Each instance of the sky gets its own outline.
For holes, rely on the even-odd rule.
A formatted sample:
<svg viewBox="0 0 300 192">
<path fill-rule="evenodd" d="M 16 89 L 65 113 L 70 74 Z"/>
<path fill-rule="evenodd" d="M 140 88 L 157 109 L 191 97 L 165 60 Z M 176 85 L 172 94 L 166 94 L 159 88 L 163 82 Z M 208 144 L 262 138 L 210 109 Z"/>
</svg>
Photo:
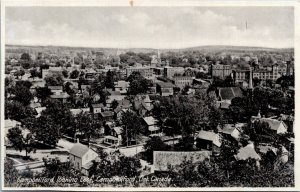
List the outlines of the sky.
<svg viewBox="0 0 300 192">
<path fill-rule="evenodd" d="M 119 48 L 182 48 L 198 46 L 213 45 L 250 46 L 280 48 L 289 48 L 294 47 L 294 12 L 293 7 L 7 7 L 5 15 L 5 34 L 6 44 L 27 45 L 50 45 L 92 47 Z"/>
</svg>

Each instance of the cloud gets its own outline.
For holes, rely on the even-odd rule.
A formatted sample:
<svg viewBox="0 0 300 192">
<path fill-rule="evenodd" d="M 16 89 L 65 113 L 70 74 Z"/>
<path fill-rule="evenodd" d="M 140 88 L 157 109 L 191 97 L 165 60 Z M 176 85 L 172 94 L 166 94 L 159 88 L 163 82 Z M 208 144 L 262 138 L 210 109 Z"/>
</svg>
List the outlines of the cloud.
<svg viewBox="0 0 300 192">
<path fill-rule="evenodd" d="M 95 47 L 141 47 L 164 48 L 176 48 L 205 45 L 233 45 L 252 46 L 275 47 L 293 47 L 294 40 L 293 13 L 293 9 L 286 9 L 278 8 L 281 14 L 274 14 L 279 12 L 275 9 L 267 11 L 274 13 L 273 15 L 261 13 L 268 8 L 257 10 L 245 10 L 241 11 L 236 8 L 230 11 L 223 12 L 218 9 L 212 8 L 197 8 L 189 7 L 179 8 L 157 7 L 113 8 L 102 8 L 22 8 L 9 8 L 6 12 L 6 44 L 46 45 L 88 46 Z M 246 19 L 249 24 L 247 30 L 245 24 Z"/>
</svg>

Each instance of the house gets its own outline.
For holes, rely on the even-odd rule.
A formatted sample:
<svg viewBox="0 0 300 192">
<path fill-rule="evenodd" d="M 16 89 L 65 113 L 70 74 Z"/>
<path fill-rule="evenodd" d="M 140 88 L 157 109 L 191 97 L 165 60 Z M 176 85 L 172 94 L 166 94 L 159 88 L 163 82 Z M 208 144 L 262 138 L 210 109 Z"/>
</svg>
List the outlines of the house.
<svg viewBox="0 0 300 192">
<path fill-rule="evenodd" d="M 77 140 L 77 143 L 73 145 L 69 152 L 69 159 L 72 164 L 73 164 L 74 168 L 82 172 L 83 174 L 88 176 L 88 171 L 91 165 L 93 165 L 90 163 L 98 157 L 98 154 L 92 149 L 87 146 L 80 143 L 79 144 L 79 140 Z"/>
<path fill-rule="evenodd" d="M 106 101 L 106 107 L 110 108 L 113 101 L 116 100 L 116 101 L 120 102 L 125 99 L 126 96 L 124 95 L 109 95 Z"/>
<path fill-rule="evenodd" d="M 205 89 L 209 88 L 210 84 L 210 82 L 200 79 L 194 79 L 192 84 L 195 90 L 196 89 Z"/>
<path fill-rule="evenodd" d="M 106 90 L 109 94 L 110 95 L 121 95 L 121 92 L 119 91 L 114 91 L 111 89 L 106 89 Z"/>
<path fill-rule="evenodd" d="M 125 99 L 120 101 L 119 100 L 118 105 L 116 109 L 114 109 L 114 111 L 116 114 L 122 110 L 123 109 L 129 109 L 131 106 L 131 104 L 129 100 Z"/>
<path fill-rule="evenodd" d="M 224 101 L 225 103 L 225 101 L 231 103 L 231 100 L 236 97 L 242 97 L 243 95 L 242 90 L 238 87 L 218 87 L 217 90 L 217 96 L 218 96 L 220 101 Z"/>
<path fill-rule="evenodd" d="M 5 119 L 4 123 L 4 127 L 5 129 L 9 129 L 17 126 L 21 126 L 21 122 L 14 120 L 9 119 Z"/>
<path fill-rule="evenodd" d="M 123 128 L 121 127 L 113 127 L 111 130 L 111 131 L 110 135 L 108 135 L 104 137 L 104 141 L 103 141 L 104 143 L 109 145 L 120 146 L 122 143 L 122 136 Z"/>
<path fill-rule="evenodd" d="M 252 117 L 251 120 L 253 126 L 255 121 L 256 123 L 257 121 L 261 122 L 265 122 L 269 124 L 271 131 L 272 129 L 275 133 L 279 134 L 282 134 L 287 133 L 288 128 L 286 124 L 281 120 L 274 119 L 268 118 L 266 118 Z"/>
<path fill-rule="evenodd" d="M 277 119 L 283 121 L 287 126 L 288 127 L 288 131 L 290 132 L 294 132 L 294 117 L 295 116 L 291 115 L 280 114 L 280 117 Z"/>
<path fill-rule="evenodd" d="M 208 131 L 200 130 L 196 137 L 196 146 L 201 149 L 212 151 L 214 153 L 219 153 L 221 145 L 222 145 L 221 138 L 219 134 L 211 131 Z"/>
<path fill-rule="evenodd" d="M 134 110 L 136 110 L 140 115 L 145 116 L 147 112 L 150 112 L 153 108 L 152 100 L 150 100 L 149 95 L 138 95 L 134 98 L 133 105 Z"/>
<path fill-rule="evenodd" d="M 68 98 L 70 97 L 70 95 L 66 93 L 63 92 L 59 95 L 50 95 L 50 98 L 53 99 L 57 100 L 63 103 L 66 103 Z"/>
<path fill-rule="evenodd" d="M 175 86 L 176 85 L 171 84 L 173 83 L 158 82 L 157 85 L 156 89 L 158 90 L 156 92 L 160 94 L 162 96 L 172 96 L 174 94 L 174 90 L 173 90 Z"/>
<path fill-rule="evenodd" d="M 109 121 L 113 119 L 114 113 L 111 111 L 104 111 L 99 113 L 100 118 L 102 118 L 102 120 L 107 121 Z"/>
<path fill-rule="evenodd" d="M 94 114 L 98 114 L 101 113 L 102 109 L 104 106 L 103 104 L 92 104 L 91 107 L 90 111 Z"/>
<path fill-rule="evenodd" d="M 161 130 L 159 126 L 158 125 L 158 120 L 151 116 L 149 117 L 144 117 L 143 119 L 147 127 L 147 129 L 149 133 L 149 135 L 155 135 L 161 133 Z"/>
<path fill-rule="evenodd" d="M 222 108 L 228 108 L 231 103 L 231 100 L 236 97 L 243 97 L 243 95 L 242 90 L 238 87 L 218 87 L 216 93 L 216 95 L 218 98 L 219 107 Z"/>
<path fill-rule="evenodd" d="M 128 91 L 129 87 L 129 85 L 130 83 L 126 81 L 116 81 L 118 82 L 114 82 L 114 87 L 115 91 L 119 91 L 122 95 L 126 95 Z"/>
<path fill-rule="evenodd" d="M 173 151 L 154 151 L 153 153 L 153 157 L 154 171 L 169 171 L 169 168 L 173 168 L 173 169 L 177 167 L 183 163 L 187 161 L 191 161 L 193 163 L 197 163 L 202 162 L 207 159 L 210 159 L 211 153 L 212 155 L 211 151 L 193 151 L 189 152 Z"/>
<path fill-rule="evenodd" d="M 234 124 L 225 124 L 224 127 L 221 127 L 219 124 L 217 128 L 219 132 L 220 133 L 226 137 L 227 138 L 232 138 L 236 140 L 236 141 L 240 141 L 239 140 L 241 136 L 241 132 L 238 127 Z"/>
<path fill-rule="evenodd" d="M 50 89 L 52 94 L 55 95 L 61 95 L 63 92 L 63 86 L 48 86 L 48 89 Z"/>
</svg>

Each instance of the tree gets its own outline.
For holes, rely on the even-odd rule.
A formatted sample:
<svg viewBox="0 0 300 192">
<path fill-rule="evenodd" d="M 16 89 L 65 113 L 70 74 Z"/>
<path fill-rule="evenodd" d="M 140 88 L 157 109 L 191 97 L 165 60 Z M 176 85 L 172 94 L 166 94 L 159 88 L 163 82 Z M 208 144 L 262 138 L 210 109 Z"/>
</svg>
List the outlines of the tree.
<svg viewBox="0 0 300 192">
<path fill-rule="evenodd" d="M 30 77 L 34 79 L 34 78 L 39 76 L 39 73 L 36 68 L 34 68 L 30 70 L 31 77 L 30 75 Z"/>
<path fill-rule="evenodd" d="M 31 89 L 29 88 L 33 85 L 32 84 L 30 81 L 18 80 L 20 81 L 16 81 L 15 84 L 17 86 L 23 86 L 27 88 L 27 89 Z"/>
<path fill-rule="evenodd" d="M 139 117 L 134 113 L 130 111 L 127 111 L 122 115 L 121 120 L 122 124 L 124 127 L 124 129 L 122 133 L 122 142 L 128 146 L 130 145 L 132 140 L 134 140 L 136 143 L 137 141 L 137 136 L 138 136 L 143 132 L 142 125 L 142 121 L 140 117 Z"/>
<path fill-rule="evenodd" d="M 100 131 L 101 126 L 101 122 L 98 120 L 94 119 L 92 115 L 90 113 L 86 112 L 78 114 L 74 120 L 75 125 L 74 126 L 77 130 L 78 131 L 82 133 L 89 143 L 92 136 L 96 136 Z"/>
<path fill-rule="evenodd" d="M 4 186 L 7 187 L 16 187 L 17 185 L 17 180 L 19 175 L 18 170 L 14 167 L 14 163 L 13 160 L 9 159 L 10 158 L 5 157 L 4 166 Z"/>
<path fill-rule="evenodd" d="M 63 78 L 61 74 L 53 74 L 45 77 L 46 85 L 47 86 L 62 86 L 63 84 Z"/>
<path fill-rule="evenodd" d="M 70 77 L 72 79 L 77 79 L 79 76 L 80 72 L 77 70 L 75 70 L 71 72 Z"/>
<path fill-rule="evenodd" d="M 170 150 L 170 146 L 166 144 L 162 141 L 160 137 L 156 136 L 152 137 L 150 137 L 150 139 L 146 141 L 145 146 L 144 144 L 143 148 L 145 151 L 143 153 L 145 158 L 148 162 L 153 163 L 153 152 L 156 151 L 166 151 Z"/>
<path fill-rule="evenodd" d="M 26 159 L 28 157 L 27 154 L 33 151 L 35 152 L 33 145 L 34 145 L 35 141 L 33 135 L 30 133 L 29 133 L 24 137 L 22 133 L 22 131 L 19 127 L 15 127 L 8 130 L 8 132 L 7 137 L 9 141 L 10 141 L 12 145 L 15 149 L 20 151 L 25 150 L 26 156 L 25 154 Z"/>
<path fill-rule="evenodd" d="M 43 115 L 36 119 L 35 123 L 34 121 L 34 125 L 32 128 L 32 132 L 34 133 L 35 137 L 35 139 L 43 143 L 43 144 L 47 144 L 53 146 L 55 146 L 58 141 L 59 137 L 60 137 L 59 132 L 60 127 L 50 118 L 50 116 Z"/>
<path fill-rule="evenodd" d="M 64 77 L 64 78 L 68 78 L 69 74 L 70 73 L 66 70 L 63 70 L 62 73 Z"/>
<path fill-rule="evenodd" d="M 19 76 L 23 77 L 21 76 L 25 75 L 25 73 L 24 69 L 19 69 L 21 70 L 16 71 L 14 75 L 18 77 L 16 78 L 19 79 Z"/>
<path fill-rule="evenodd" d="M 61 133 L 65 133 L 72 124 L 71 123 L 73 119 L 72 116 L 73 118 L 72 114 L 69 109 L 66 105 L 56 101 L 48 100 L 45 103 L 46 109 L 43 111 L 41 116 L 44 116 L 47 120 L 48 118 L 51 125 L 53 122 L 56 130 L 57 128 L 58 134 L 59 137 L 61 134 Z M 53 132 L 55 132 L 54 129 Z"/>
<path fill-rule="evenodd" d="M 114 82 L 117 81 L 117 76 L 115 71 L 111 71 L 109 70 L 106 75 L 105 82 L 105 87 L 108 88 L 114 88 Z"/>
<path fill-rule="evenodd" d="M 203 100 L 197 99 L 196 97 L 178 96 L 179 97 L 167 98 L 162 98 L 159 103 L 154 105 L 153 113 L 158 119 L 162 119 L 164 125 L 172 128 L 168 134 L 171 135 L 176 135 L 180 134 L 184 137 L 190 137 L 190 136 L 194 137 L 197 130 L 204 124 L 208 121 L 209 105 Z"/>
<path fill-rule="evenodd" d="M 14 95 L 13 100 L 17 101 L 21 103 L 25 106 L 29 105 L 31 101 L 33 98 L 33 96 L 29 89 L 30 88 L 28 88 L 24 86 L 19 86 L 15 85 L 17 86 L 13 87 L 12 92 Z"/>
<path fill-rule="evenodd" d="M 65 162 L 61 162 L 60 159 L 56 158 L 48 159 L 44 158 L 43 160 L 45 167 L 41 175 L 42 177 L 53 178 L 54 176 L 54 180 L 61 176 L 61 177 L 72 178 L 76 178 L 79 180 L 81 173 L 73 168 L 71 162 L 69 161 Z M 57 185 L 56 182 L 55 185 Z"/>
<path fill-rule="evenodd" d="M 29 62 L 25 61 L 24 61 L 21 63 L 21 67 L 24 69 L 28 69 L 32 66 L 31 65 Z"/>
<path fill-rule="evenodd" d="M 122 176 L 130 178 L 138 177 L 140 174 L 140 168 L 142 167 L 140 162 L 139 159 L 135 158 L 136 157 L 131 157 L 121 156 L 118 161 L 114 162 L 113 165 L 114 170 L 115 174 L 115 175 Z"/>
<path fill-rule="evenodd" d="M 26 61 L 30 61 L 31 59 L 30 55 L 27 53 L 23 53 L 20 58 L 22 60 Z"/>
<path fill-rule="evenodd" d="M 5 119 L 12 119 L 17 121 L 21 121 L 21 120 L 26 118 L 33 117 L 36 115 L 36 111 L 32 108 L 28 106 L 25 106 L 21 103 L 17 101 L 5 101 Z"/>
<path fill-rule="evenodd" d="M 130 82 L 129 92 L 131 95 L 135 95 L 143 93 L 146 93 L 151 85 L 150 81 L 146 79 L 138 72 L 134 72 L 128 77 L 128 81 Z"/>
<path fill-rule="evenodd" d="M 46 99 L 50 97 L 51 94 L 52 96 L 52 94 L 51 90 L 47 87 L 37 87 L 36 90 L 36 97 L 43 103 L 44 103 Z"/>
<path fill-rule="evenodd" d="M 119 103 L 117 102 L 119 101 L 113 100 L 111 104 L 111 108 L 114 110 L 118 107 Z"/>
</svg>

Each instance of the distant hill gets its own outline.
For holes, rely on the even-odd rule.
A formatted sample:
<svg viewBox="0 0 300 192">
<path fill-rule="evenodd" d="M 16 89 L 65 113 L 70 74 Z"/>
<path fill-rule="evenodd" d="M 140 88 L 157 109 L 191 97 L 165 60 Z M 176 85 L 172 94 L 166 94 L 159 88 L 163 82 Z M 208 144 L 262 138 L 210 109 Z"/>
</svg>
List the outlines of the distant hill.
<svg viewBox="0 0 300 192">
<path fill-rule="evenodd" d="M 64 52 L 76 52 L 95 51 L 99 51 L 103 52 L 107 54 L 116 54 L 117 52 L 122 53 L 130 51 L 135 52 L 139 52 L 148 53 L 152 52 L 156 53 L 158 49 L 161 52 L 170 52 L 168 51 L 176 52 L 195 51 L 199 51 L 205 53 L 235 53 L 258 52 L 285 52 L 290 53 L 294 52 L 294 48 L 268 48 L 264 47 L 232 46 L 217 45 L 207 46 L 202 46 L 192 47 L 177 49 L 165 49 L 143 48 L 103 48 L 81 47 L 58 46 L 39 46 L 17 45 L 6 45 L 7 52 L 13 52 L 27 51 L 33 53 L 40 51 L 57 52 L 55 53 Z"/>
</svg>

